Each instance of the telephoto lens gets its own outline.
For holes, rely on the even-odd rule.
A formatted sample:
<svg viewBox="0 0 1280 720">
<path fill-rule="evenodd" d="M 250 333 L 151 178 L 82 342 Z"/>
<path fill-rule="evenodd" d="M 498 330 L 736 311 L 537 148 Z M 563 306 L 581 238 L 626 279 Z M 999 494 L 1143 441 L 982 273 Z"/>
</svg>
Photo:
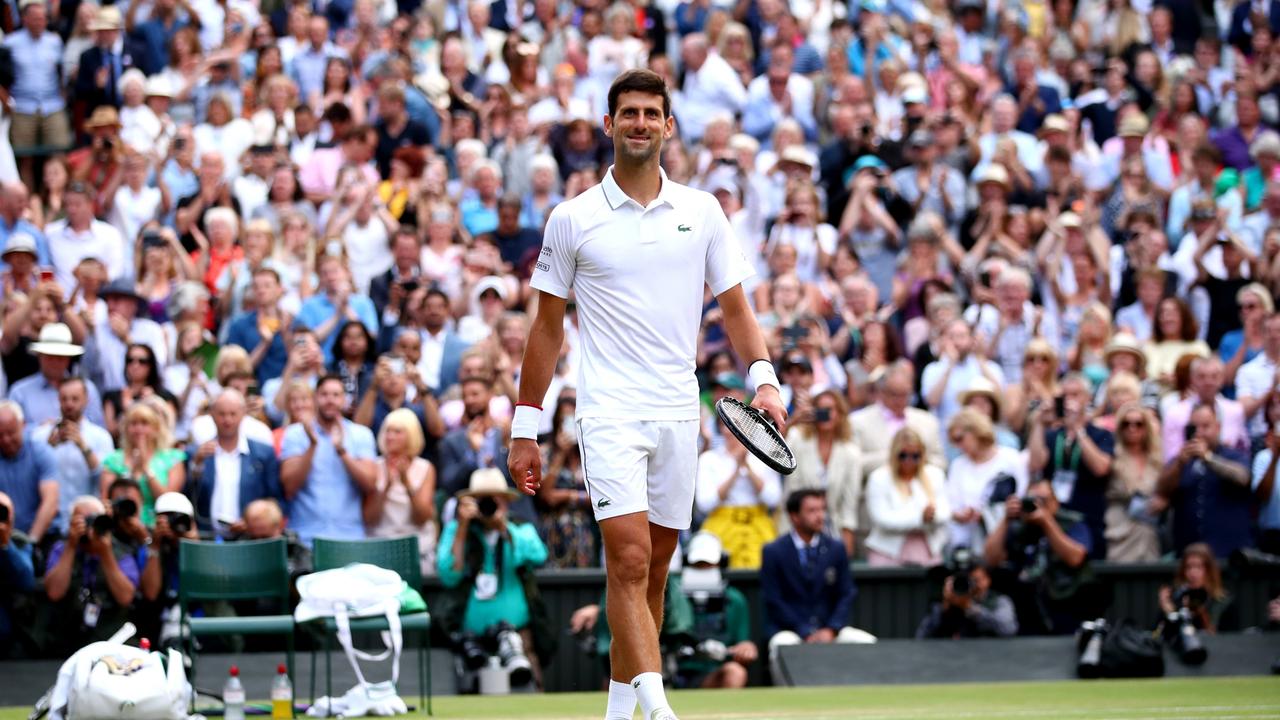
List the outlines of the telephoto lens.
<svg viewBox="0 0 1280 720">
<path fill-rule="evenodd" d="M 1077 675 L 1083 679 L 1092 679 L 1101 677 L 1101 652 L 1107 629 L 1105 619 L 1099 619 L 1082 623 L 1078 635 L 1078 645 L 1080 653 L 1077 665 Z"/>
<path fill-rule="evenodd" d="M 1207 651 L 1196 627 L 1190 610 L 1184 607 L 1177 612 L 1170 615 L 1169 622 L 1176 632 L 1172 640 L 1172 644 L 1180 659 L 1186 665 L 1197 666 L 1203 664 L 1207 659 Z"/>
<path fill-rule="evenodd" d="M 514 629 L 504 623 L 500 628 L 497 635 L 498 649 L 498 656 L 504 669 L 508 671 L 511 685 L 518 686 L 527 684 L 532 678 L 532 667 L 524 651 L 523 639 Z"/>
<path fill-rule="evenodd" d="M 456 643 L 464 664 L 468 669 L 473 671 L 478 670 L 486 664 L 487 654 L 481 646 L 478 640 L 474 635 L 468 633 L 459 636 Z"/>
<path fill-rule="evenodd" d="M 478 510 L 481 516 L 487 518 L 493 517 L 497 510 L 498 504 L 496 500 L 490 496 L 486 496 L 479 499 L 478 504 Z"/>
<path fill-rule="evenodd" d="M 112 502 L 112 515 L 118 520 L 122 520 L 133 517 L 137 514 L 138 508 L 137 504 L 130 498 L 118 498 Z"/>
</svg>

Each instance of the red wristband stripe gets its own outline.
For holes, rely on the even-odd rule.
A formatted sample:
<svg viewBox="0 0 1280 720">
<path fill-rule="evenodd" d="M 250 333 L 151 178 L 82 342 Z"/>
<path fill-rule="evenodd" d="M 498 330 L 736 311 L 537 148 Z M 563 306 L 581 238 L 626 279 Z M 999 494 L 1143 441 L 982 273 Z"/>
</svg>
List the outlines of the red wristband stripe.
<svg viewBox="0 0 1280 720">
<path fill-rule="evenodd" d="M 515 407 L 525 406 L 526 407 L 530 407 L 535 409 L 541 412 L 543 409 L 542 407 L 532 403 L 524 402 L 518 402 Z"/>
</svg>

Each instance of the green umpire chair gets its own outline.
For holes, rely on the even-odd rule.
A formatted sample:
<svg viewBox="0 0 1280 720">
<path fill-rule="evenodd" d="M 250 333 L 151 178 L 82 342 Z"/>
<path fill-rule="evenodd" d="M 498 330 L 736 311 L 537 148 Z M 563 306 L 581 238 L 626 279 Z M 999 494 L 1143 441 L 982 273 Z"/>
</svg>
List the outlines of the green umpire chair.
<svg viewBox="0 0 1280 720">
<path fill-rule="evenodd" d="M 294 674 L 294 621 L 290 609 L 290 578 L 287 560 L 286 541 L 282 538 L 264 540 L 220 543 L 182 540 L 179 552 L 179 595 L 182 635 L 194 672 L 196 660 L 196 638 L 203 636 L 265 635 L 284 635 L 287 645 L 287 668 L 291 682 Z M 235 617 L 191 616 L 191 605 L 196 602 L 257 600 L 275 598 L 284 614 Z"/>
<path fill-rule="evenodd" d="M 418 541 L 416 535 L 387 539 L 343 540 L 315 538 L 313 544 L 313 566 L 315 571 L 339 568 L 354 563 L 364 563 L 394 571 L 414 590 L 421 592 L 422 580 Z M 420 633 L 422 641 L 417 647 L 418 675 L 420 694 L 419 701 L 429 715 L 433 714 L 431 704 L 431 680 L 430 647 L 431 615 L 428 611 L 400 615 L 402 629 L 405 634 Z M 333 697 L 332 680 L 328 636 L 337 630 L 333 617 L 315 620 L 324 623 L 324 649 L 326 669 L 326 695 Z M 385 617 L 351 618 L 350 625 L 352 631 L 384 631 L 389 629 Z M 315 666 L 313 649 L 311 668 L 311 697 L 315 698 Z"/>
</svg>

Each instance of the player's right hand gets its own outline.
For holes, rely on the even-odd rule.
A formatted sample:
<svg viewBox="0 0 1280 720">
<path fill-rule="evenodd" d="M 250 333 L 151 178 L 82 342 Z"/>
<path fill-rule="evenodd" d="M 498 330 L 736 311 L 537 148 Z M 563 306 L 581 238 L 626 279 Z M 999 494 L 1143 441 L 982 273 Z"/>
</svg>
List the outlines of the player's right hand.
<svg viewBox="0 0 1280 720">
<path fill-rule="evenodd" d="M 521 492 L 531 496 L 536 495 L 540 487 L 541 481 L 542 460 L 540 448 L 535 440 L 524 438 L 512 439 L 508 462 L 508 468 L 512 479 Z"/>
</svg>

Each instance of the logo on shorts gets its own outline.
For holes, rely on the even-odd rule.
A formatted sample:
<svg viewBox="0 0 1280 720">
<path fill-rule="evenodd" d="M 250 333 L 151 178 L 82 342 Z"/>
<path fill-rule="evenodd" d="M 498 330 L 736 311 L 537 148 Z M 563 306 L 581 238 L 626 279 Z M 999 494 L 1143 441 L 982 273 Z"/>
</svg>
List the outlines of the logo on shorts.
<svg viewBox="0 0 1280 720">
<path fill-rule="evenodd" d="M 601 498 L 597 503 L 597 508 L 602 509 L 610 505 L 612 501 L 606 498 Z"/>
<path fill-rule="evenodd" d="M 639 680 L 635 680 L 632 684 L 634 688 L 638 689 L 640 685 L 641 684 Z"/>
<path fill-rule="evenodd" d="M 692 230 L 691 226 L 680 224 L 682 225 L 678 225 L 677 230 L 680 232 L 689 232 Z"/>
</svg>

